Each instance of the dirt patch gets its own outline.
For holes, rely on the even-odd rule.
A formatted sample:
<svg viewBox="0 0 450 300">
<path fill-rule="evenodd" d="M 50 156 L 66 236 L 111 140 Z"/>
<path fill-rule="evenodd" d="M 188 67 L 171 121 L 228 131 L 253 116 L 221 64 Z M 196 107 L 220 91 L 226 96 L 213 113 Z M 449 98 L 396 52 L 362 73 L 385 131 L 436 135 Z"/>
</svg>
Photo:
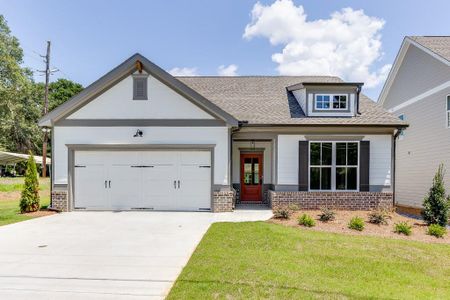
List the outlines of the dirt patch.
<svg viewBox="0 0 450 300">
<path fill-rule="evenodd" d="M 300 211 L 293 214 L 289 220 L 277 219 L 272 219 L 267 222 L 270 222 L 280 224 L 287 226 L 311 230 L 350 234 L 353 235 L 361 235 L 378 236 L 398 239 L 411 240 L 426 242 L 450 244 L 450 235 L 448 232 L 444 238 L 437 238 L 426 234 L 427 226 L 423 221 L 395 213 L 390 213 L 390 218 L 387 225 L 377 225 L 368 222 L 368 211 L 336 211 L 336 217 L 335 221 L 325 222 L 320 221 L 318 216 L 321 212 L 317 210 L 312 210 L 308 211 Z M 394 223 L 407 222 L 412 226 L 412 234 L 408 236 L 398 234 L 393 231 Z M 348 228 L 348 224 L 351 218 L 356 216 L 362 217 L 365 221 L 365 229 L 361 232 L 356 231 Z M 316 219 L 316 227 L 308 228 L 298 225 L 297 217 L 305 213 Z"/>
</svg>

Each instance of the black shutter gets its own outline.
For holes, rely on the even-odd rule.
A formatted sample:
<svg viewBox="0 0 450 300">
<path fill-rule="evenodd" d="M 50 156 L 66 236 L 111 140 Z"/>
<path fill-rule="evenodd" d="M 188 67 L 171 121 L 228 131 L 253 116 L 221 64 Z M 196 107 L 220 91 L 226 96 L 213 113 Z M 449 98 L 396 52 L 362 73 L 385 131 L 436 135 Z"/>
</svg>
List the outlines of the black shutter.
<svg viewBox="0 0 450 300">
<path fill-rule="evenodd" d="M 308 141 L 299 141 L 299 172 L 298 176 L 299 182 L 299 191 L 308 191 L 308 171 L 309 145 Z"/>
<path fill-rule="evenodd" d="M 369 183 L 370 165 L 370 141 L 361 141 L 360 144 L 360 191 L 369 191 L 369 187 L 370 187 Z"/>
</svg>

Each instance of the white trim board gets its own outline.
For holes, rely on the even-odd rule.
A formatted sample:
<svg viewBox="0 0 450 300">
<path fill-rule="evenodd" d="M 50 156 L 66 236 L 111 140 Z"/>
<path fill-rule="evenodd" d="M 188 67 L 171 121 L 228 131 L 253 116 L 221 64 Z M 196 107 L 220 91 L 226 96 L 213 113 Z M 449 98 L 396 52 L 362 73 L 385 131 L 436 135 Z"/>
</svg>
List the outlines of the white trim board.
<svg viewBox="0 0 450 300">
<path fill-rule="evenodd" d="M 388 111 L 392 113 L 398 111 L 398 110 L 406 107 L 424 99 L 432 95 L 445 89 L 450 87 L 450 81 L 448 81 L 427 91 L 419 95 L 409 99 L 398 105 L 388 110 Z"/>
</svg>

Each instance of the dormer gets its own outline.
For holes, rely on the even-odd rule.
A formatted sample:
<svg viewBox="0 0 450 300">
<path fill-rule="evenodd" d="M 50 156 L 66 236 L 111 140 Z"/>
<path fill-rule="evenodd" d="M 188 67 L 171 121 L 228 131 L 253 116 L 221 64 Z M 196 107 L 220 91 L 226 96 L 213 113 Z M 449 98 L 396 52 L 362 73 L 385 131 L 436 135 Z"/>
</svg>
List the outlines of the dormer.
<svg viewBox="0 0 450 300">
<path fill-rule="evenodd" d="M 363 83 L 347 82 L 335 82 L 331 83 L 317 82 L 305 82 L 287 87 L 288 91 L 292 92 L 304 112 L 307 117 L 352 117 L 357 115 L 359 104 L 359 95 Z"/>
</svg>

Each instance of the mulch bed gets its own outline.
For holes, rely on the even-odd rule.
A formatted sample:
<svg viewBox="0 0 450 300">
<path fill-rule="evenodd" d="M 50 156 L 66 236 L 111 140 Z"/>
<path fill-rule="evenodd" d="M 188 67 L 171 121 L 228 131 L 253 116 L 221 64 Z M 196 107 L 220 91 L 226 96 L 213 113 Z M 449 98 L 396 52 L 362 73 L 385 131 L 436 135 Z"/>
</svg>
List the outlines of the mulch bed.
<svg viewBox="0 0 450 300">
<path fill-rule="evenodd" d="M 34 218 L 36 217 L 40 217 L 52 215 L 56 213 L 58 213 L 57 212 L 49 210 L 43 209 L 38 211 L 29 213 L 24 213 L 23 215 L 29 216 Z"/>
<path fill-rule="evenodd" d="M 336 211 L 336 218 L 334 221 L 324 222 L 320 221 L 318 215 L 320 214 L 320 210 L 296 211 L 288 220 L 282 219 L 272 219 L 267 222 L 279 224 L 292 227 L 301 228 L 307 230 L 312 230 L 357 235 L 378 236 L 398 239 L 411 240 L 426 242 L 450 244 L 450 235 L 449 230 L 444 238 L 438 238 L 426 234 L 427 227 L 425 223 L 421 220 L 398 214 L 394 212 L 390 213 L 390 217 L 387 225 L 377 225 L 368 222 L 368 211 Z M 407 221 L 412 227 L 412 234 L 409 236 L 395 233 L 393 228 L 395 223 L 403 222 Z M 361 232 L 354 230 L 348 228 L 348 224 L 351 218 L 356 216 L 360 217 L 365 220 L 365 229 Z M 297 224 L 297 217 L 305 213 L 315 219 L 316 226 L 309 228 Z"/>
</svg>

